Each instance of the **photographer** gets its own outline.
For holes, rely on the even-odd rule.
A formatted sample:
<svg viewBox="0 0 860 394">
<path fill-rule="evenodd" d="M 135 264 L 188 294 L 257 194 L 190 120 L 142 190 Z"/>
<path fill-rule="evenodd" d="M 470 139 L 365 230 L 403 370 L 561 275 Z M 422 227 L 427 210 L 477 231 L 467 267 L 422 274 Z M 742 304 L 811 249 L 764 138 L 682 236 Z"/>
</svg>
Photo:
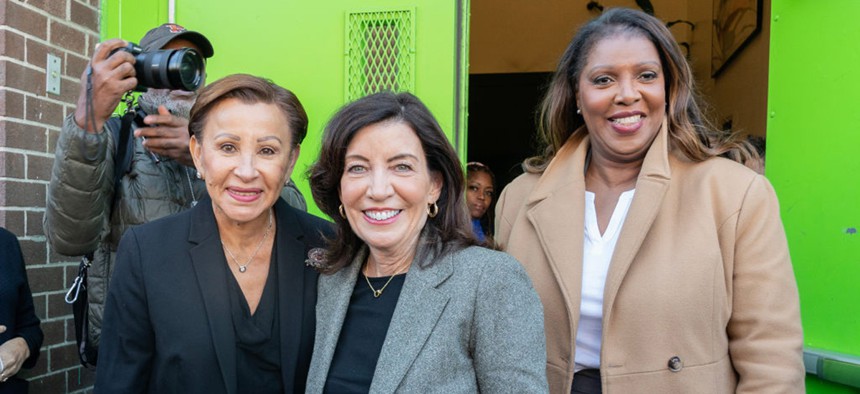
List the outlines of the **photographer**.
<svg viewBox="0 0 860 394">
<path fill-rule="evenodd" d="M 127 228 L 190 208 L 206 194 L 204 183 L 197 178 L 189 150 L 188 116 L 197 94 L 189 91 L 149 88 L 140 96 L 134 109 L 137 119 L 123 125 L 118 116 L 111 115 L 127 91 L 143 86 L 156 72 L 156 66 L 140 63 L 145 75 L 137 75 L 135 54 L 126 49 L 128 42 L 118 39 L 112 39 L 98 44 L 82 79 L 76 111 L 66 117 L 57 143 L 44 220 L 44 228 L 49 243 L 57 253 L 72 256 L 89 255 L 92 262 L 86 282 L 89 300 L 88 311 L 89 328 L 83 333 L 92 351 L 82 351 L 82 362 L 95 364 L 95 349 L 99 340 L 104 301 L 119 239 Z M 144 54 L 158 50 L 190 48 L 196 51 L 195 58 L 200 59 L 199 82 L 203 83 L 202 59 L 213 56 L 213 47 L 206 37 L 175 24 L 164 24 L 147 32 L 140 42 Z"/>
</svg>

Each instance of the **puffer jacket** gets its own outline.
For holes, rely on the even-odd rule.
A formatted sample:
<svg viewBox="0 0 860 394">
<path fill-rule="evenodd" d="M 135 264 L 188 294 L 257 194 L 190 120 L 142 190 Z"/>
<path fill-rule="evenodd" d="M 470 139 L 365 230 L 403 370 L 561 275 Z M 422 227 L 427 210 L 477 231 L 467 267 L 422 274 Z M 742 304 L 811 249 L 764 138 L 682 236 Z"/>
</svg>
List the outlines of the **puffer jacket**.
<svg viewBox="0 0 860 394">
<path fill-rule="evenodd" d="M 57 143 L 43 222 L 47 239 L 53 250 L 62 255 L 77 256 L 93 253 L 93 262 L 88 271 L 87 285 L 89 301 L 89 338 L 92 344 L 98 346 L 105 300 L 118 242 L 125 229 L 191 208 L 193 201 L 201 199 L 206 192 L 205 184 L 196 178 L 194 168 L 187 167 L 169 158 L 157 157 L 143 147 L 141 139 L 134 138 L 134 152 L 129 171 L 120 179 L 119 190 L 115 190 L 114 162 L 117 150 L 114 136 L 121 123 L 114 121 L 106 122 L 101 134 L 89 134 L 75 123 L 71 113 L 65 120 Z"/>
</svg>

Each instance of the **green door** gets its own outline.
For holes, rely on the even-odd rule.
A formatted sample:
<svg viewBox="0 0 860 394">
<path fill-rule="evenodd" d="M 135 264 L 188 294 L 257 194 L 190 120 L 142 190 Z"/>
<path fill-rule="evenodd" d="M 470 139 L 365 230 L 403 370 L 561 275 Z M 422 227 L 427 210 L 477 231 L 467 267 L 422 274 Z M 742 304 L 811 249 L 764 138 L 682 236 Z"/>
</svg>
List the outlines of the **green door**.
<svg viewBox="0 0 860 394">
<path fill-rule="evenodd" d="M 860 45 L 860 25 L 856 19 L 860 12 L 860 2 L 852 0 L 809 1 L 798 0 L 772 0 L 767 147 L 767 175 L 773 183 L 778 195 L 800 293 L 806 352 L 807 388 L 810 393 L 860 393 L 860 233 L 860 110 L 856 92 L 860 91 Z"/>
<path fill-rule="evenodd" d="M 295 92 L 305 107 L 310 119 L 309 131 L 293 176 L 307 200 L 311 212 L 320 214 L 313 201 L 304 174 L 319 152 L 319 138 L 326 122 L 337 109 L 348 101 L 379 90 L 410 91 L 427 103 L 463 159 L 466 151 L 465 100 L 467 75 L 465 54 L 468 40 L 468 0 L 417 0 L 406 3 L 398 0 L 337 0 L 315 1 L 276 0 L 238 1 L 232 0 L 108 0 L 103 3 L 104 18 L 103 37 L 112 37 L 119 33 L 127 40 L 138 40 L 148 27 L 168 21 L 170 10 L 174 10 L 174 22 L 205 34 L 213 44 L 216 53 L 207 66 L 209 82 L 231 73 L 247 73 L 266 77 Z"/>
</svg>

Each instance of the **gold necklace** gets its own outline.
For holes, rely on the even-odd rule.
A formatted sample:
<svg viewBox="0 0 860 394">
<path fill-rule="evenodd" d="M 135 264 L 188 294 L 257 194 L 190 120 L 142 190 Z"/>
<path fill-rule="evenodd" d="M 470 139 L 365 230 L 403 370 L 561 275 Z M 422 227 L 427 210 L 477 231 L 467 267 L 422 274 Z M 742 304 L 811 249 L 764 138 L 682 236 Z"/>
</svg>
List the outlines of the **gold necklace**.
<svg viewBox="0 0 860 394">
<path fill-rule="evenodd" d="M 268 236 L 270 232 L 272 225 L 272 212 L 270 208 L 269 212 L 268 223 L 264 234 L 261 240 L 253 253 L 245 263 L 244 265 L 240 264 L 236 257 L 227 247 L 222 240 L 222 246 L 226 252 L 231 256 L 234 262 L 239 268 L 239 273 L 245 273 L 248 267 L 261 248 L 265 240 Z"/>
<path fill-rule="evenodd" d="M 369 280 L 368 276 L 366 274 L 362 273 L 365 278 L 368 285 L 371 290 L 372 290 L 374 298 L 376 298 L 380 297 L 382 293 L 385 289 L 391 282 L 395 276 L 396 276 L 403 272 L 397 272 L 390 277 L 383 286 L 379 289 L 378 290 L 374 288 Z M 406 268 L 410 267 L 407 264 Z"/>
</svg>

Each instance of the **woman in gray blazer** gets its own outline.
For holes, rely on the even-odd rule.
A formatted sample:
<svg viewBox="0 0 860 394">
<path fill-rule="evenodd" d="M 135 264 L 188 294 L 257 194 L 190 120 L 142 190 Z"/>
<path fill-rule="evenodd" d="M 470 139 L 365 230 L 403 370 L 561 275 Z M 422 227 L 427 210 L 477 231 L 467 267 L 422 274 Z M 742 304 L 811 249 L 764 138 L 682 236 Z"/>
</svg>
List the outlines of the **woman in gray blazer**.
<svg viewBox="0 0 860 394">
<path fill-rule="evenodd" d="M 456 153 L 427 107 L 411 94 L 378 93 L 361 99 L 342 108 L 325 129 L 319 161 L 310 169 L 311 187 L 316 204 L 336 222 L 337 234 L 325 252 L 310 253 L 309 262 L 320 269 L 317 310 L 317 331 L 307 386 L 308 393 L 477 392 L 547 392 L 542 306 L 520 263 L 508 255 L 476 246 L 464 201 L 464 174 Z"/>
</svg>

